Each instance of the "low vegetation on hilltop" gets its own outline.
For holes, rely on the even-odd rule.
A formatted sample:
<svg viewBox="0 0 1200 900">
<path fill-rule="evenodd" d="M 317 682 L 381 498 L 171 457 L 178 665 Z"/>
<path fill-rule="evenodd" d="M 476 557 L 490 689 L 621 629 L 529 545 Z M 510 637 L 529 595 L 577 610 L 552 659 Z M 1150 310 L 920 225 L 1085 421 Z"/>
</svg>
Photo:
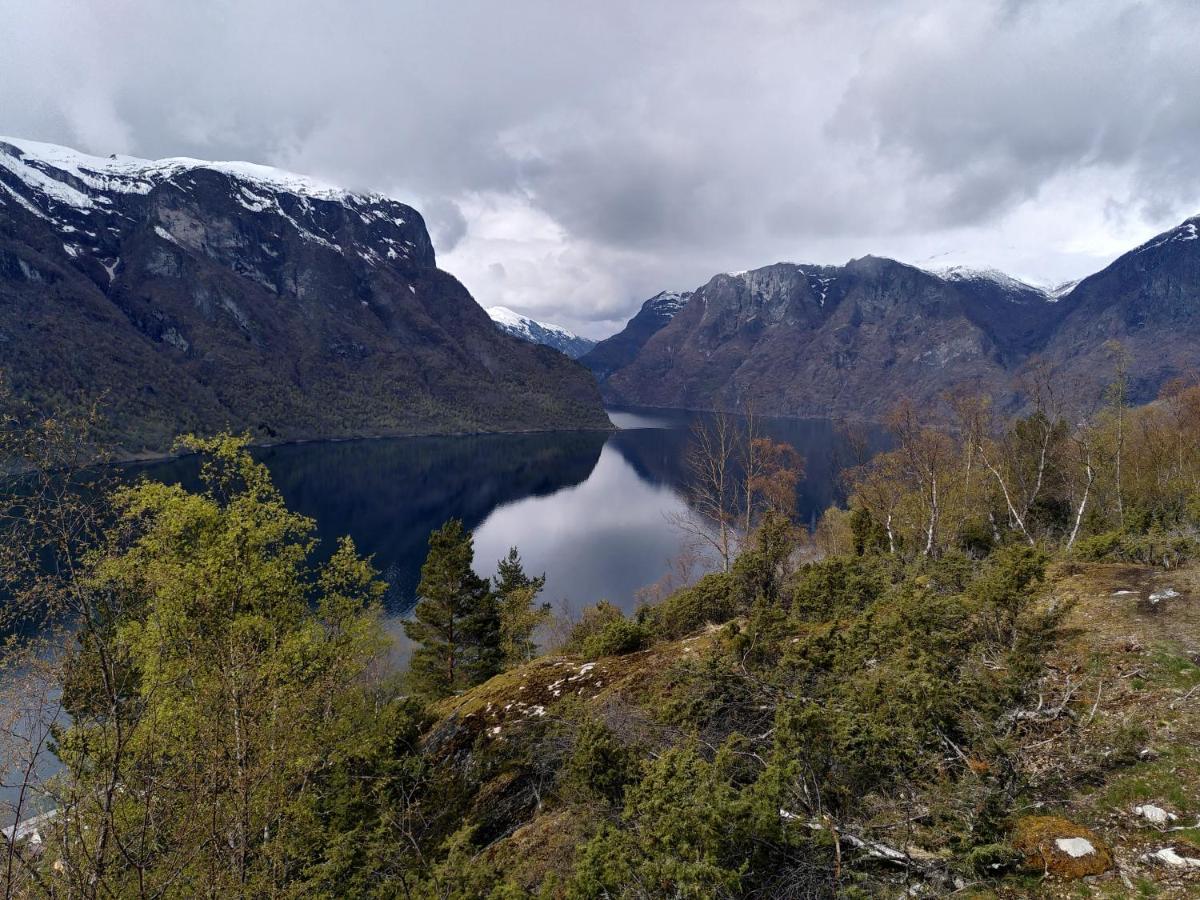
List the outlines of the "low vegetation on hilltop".
<svg viewBox="0 0 1200 900">
<path fill-rule="evenodd" d="M 1028 418 L 997 429 L 981 403 L 960 402 L 960 428 L 939 431 L 905 408 L 894 417 L 895 447 L 849 472 L 847 508 L 828 510 L 812 536 L 792 523 L 784 497 L 796 462 L 760 443 L 757 482 L 746 475 L 754 442 L 745 432 L 699 443 L 694 468 L 725 473 L 702 486 L 721 557 L 717 570 L 628 616 L 604 602 L 586 611 L 548 655 L 534 656 L 532 634 L 548 614 L 514 550 L 490 582 L 475 574 L 471 536 L 453 521 L 432 535 L 410 635 L 418 644 L 407 681 L 383 674 L 378 577 L 347 541 L 324 563 L 313 554 L 312 522 L 292 514 L 237 438 L 192 442 L 208 459 L 202 491 L 144 483 L 114 491 L 60 492 L 44 465 L 6 497 L 5 583 L 13 611 L 51 610 L 72 622 L 58 648 L 12 630 L 4 672 L 28 702 L 31 671 L 60 687 L 69 718 L 5 723 L 6 782 L 20 782 L 27 813 L 49 799 L 56 813 L 2 848 L 6 896 L 283 895 L 478 898 L 977 896 L 1187 896 L 1200 888 L 1200 640 L 1200 567 L 1193 561 L 1200 522 L 1200 389 L 1178 389 L 1150 408 L 1128 409 L 1118 379 L 1106 408 L 1084 421 L 1066 419 L 1045 401 Z M 7 454 L 42 460 L 68 431 L 47 425 L 5 431 Z M 25 764 L 41 746 L 52 746 L 64 768 L 46 779 Z"/>
</svg>

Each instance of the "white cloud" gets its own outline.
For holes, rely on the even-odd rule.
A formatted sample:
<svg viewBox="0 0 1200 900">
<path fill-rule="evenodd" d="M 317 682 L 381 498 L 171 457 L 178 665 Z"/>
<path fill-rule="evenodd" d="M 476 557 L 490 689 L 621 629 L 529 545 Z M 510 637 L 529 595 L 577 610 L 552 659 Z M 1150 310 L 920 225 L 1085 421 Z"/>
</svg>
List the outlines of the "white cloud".
<svg viewBox="0 0 1200 900">
<path fill-rule="evenodd" d="M 0 132 L 64 142 L 95 152 L 245 158 L 294 168 L 350 186 L 387 191 L 423 209 L 444 263 L 487 305 L 500 304 L 597 336 L 612 330 L 646 297 L 663 288 L 691 288 L 716 273 L 780 260 L 835 262 L 872 252 L 916 261 L 946 254 L 1050 281 L 1076 277 L 1200 207 L 1200 66 L 1200 6 L 1184 0 L 893 0 L 889 2 L 610 2 L 580 6 L 543 0 L 326 4 L 309 0 L 164 4 L 133 0 L 104 4 L 0 2 Z"/>
</svg>

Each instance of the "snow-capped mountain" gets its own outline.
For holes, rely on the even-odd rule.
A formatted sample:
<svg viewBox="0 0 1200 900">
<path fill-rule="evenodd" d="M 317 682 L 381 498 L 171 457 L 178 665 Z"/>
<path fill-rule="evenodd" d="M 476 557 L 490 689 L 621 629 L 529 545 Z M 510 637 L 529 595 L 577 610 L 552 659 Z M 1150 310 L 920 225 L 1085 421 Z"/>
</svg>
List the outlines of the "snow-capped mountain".
<svg viewBox="0 0 1200 900">
<path fill-rule="evenodd" d="M 1014 300 L 1039 299 L 1048 301 L 1055 298 L 1051 289 L 1029 283 L 994 268 L 986 267 L 975 267 L 964 265 L 954 265 L 930 271 L 934 274 L 950 282 L 977 284 L 990 284 L 1005 292 Z"/>
<path fill-rule="evenodd" d="M 438 269 L 423 219 L 415 209 L 385 196 L 352 192 L 274 168 L 246 163 L 89 156 L 61 146 L 0 137 L 0 366 L 18 394 L 42 405 L 105 394 L 112 436 L 131 451 L 162 450 L 182 431 L 247 430 L 264 439 L 607 426 L 594 384 L 574 366 L 498 336 L 489 318 L 455 278 Z"/>
<path fill-rule="evenodd" d="M 96 260 L 112 269 L 119 260 L 116 250 L 123 229 L 148 212 L 164 188 L 184 194 L 199 192 L 217 180 L 229 187 L 223 206 L 237 207 L 230 212 L 270 215 L 291 227 L 302 241 L 342 254 L 355 254 L 372 267 L 384 261 L 433 265 L 433 251 L 420 217 L 410 207 L 382 195 L 353 193 L 307 177 L 266 166 L 241 162 L 211 162 L 187 158 L 148 160 L 125 156 L 96 157 L 51 144 L 0 136 L 0 173 L 10 176 L 0 180 L 0 201 L 7 199 L 48 223 L 62 238 L 66 254 Z M 187 228 L 177 229 L 170 213 L 158 225 L 165 240 L 186 244 L 190 239 Z M 344 241 L 347 223 L 355 221 L 353 246 Z"/>
<path fill-rule="evenodd" d="M 558 325 L 541 322 L 520 314 L 504 306 L 494 306 L 485 310 L 500 330 L 528 342 L 548 346 L 561 352 L 574 360 L 591 350 L 596 342 L 578 335 Z"/>
</svg>

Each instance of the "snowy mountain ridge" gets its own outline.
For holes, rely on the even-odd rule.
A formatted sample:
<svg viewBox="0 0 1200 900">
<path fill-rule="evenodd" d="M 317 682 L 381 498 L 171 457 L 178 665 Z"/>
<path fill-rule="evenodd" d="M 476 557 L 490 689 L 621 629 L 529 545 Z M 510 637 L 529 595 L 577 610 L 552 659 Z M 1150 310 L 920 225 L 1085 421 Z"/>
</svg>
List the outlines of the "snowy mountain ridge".
<svg viewBox="0 0 1200 900">
<path fill-rule="evenodd" d="M 500 330 L 526 341 L 551 347 L 574 359 L 589 351 L 596 343 L 591 340 L 580 336 L 560 326 L 550 323 L 541 322 L 502 306 L 493 306 L 485 310 Z"/>
<path fill-rule="evenodd" d="M 118 263 L 120 234 L 149 214 L 158 219 L 156 233 L 164 240 L 189 247 L 197 230 L 156 199 L 166 192 L 182 198 L 220 194 L 228 207 L 230 220 L 248 214 L 265 215 L 312 246 L 344 256 L 356 256 L 368 264 L 434 265 L 433 252 L 420 216 L 412 208 L 383 195 L 356 193 L 277 168 L 244 162 L 213 162 L 182 157 L 154 160 L 125 156 L 96 157 L 63 146 L 0 136 L 0 206 L 13 204 L 49 224 L 62 241 L 63 250 L 74 258 L 89 258 L 111 271 Z"/>
<path fill-rule="evenodd" d="M 175 157 L 153 160 L 115 154 L 108 157 L 97 157 L 63 146 L 0 135 L 0 147 L 7 146 L 0 154 L 0 163 L 32 187 L 39 189 L 58 202 L 84 209 L 92 208 L 97 201 L 91 192 L 147 194 L 157 183 L 197 169 L 210 169 L 233 177 L 243 182 L 314 199 L 340 201 L 355 198 L 374 201 L 390 199 L 377 194 L 360 194 L 302 175 L 265 165 L 236 161 L 211 161 L 185 157 Z"/>
</svg>

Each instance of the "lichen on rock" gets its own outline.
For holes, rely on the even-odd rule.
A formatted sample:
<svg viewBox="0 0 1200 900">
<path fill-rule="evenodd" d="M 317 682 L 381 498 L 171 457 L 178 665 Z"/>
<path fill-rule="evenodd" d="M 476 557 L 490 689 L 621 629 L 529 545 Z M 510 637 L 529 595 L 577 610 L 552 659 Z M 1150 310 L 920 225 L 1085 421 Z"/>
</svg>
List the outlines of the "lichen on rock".
<svg viewBox="0 0 1200 900">
<path fill-rule="evenodd" d="M 1060 816 L 1030 816 L 1018 820 L 1013 831 L 1013 846 L 1024 855 L 1025 868 L 1069 879 L 1074 879 L 1101 874 L 1112 867 L 1113 859 L 1110 847 L 1093 832 Z"/>
</svg>

